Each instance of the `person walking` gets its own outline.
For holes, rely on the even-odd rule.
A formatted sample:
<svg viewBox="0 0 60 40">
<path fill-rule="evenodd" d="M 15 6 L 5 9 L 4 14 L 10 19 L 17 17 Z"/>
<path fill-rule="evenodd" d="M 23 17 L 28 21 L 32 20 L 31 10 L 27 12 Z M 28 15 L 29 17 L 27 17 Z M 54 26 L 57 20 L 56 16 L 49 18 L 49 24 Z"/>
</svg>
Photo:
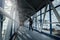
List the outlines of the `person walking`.
<svg viewBox="0 0 60 40">
<path fill-rule="evenodd" d="M 32 29 L 33 31 L 32 23 L 33 25 L 33 21 L 30 16 L 29 21 L 29 30 Z"/>
</svg>

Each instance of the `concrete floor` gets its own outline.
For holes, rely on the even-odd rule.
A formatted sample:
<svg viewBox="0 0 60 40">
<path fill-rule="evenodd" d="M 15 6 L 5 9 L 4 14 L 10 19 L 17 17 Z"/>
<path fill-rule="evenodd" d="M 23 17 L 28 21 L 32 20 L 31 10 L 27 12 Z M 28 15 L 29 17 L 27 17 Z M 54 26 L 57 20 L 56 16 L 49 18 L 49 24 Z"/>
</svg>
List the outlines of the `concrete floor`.
<svg viewBox="0 0 60 40">
<path fill-rule="evenodd" d="M 21 36 L 20 40 L 56 40 L 54 39 L 49 37 L 43 34 L 39 33 L 35 31 L 29 30 L 28 28 L 22 27 L 19 29 L 20 36 Z"/>
</svg>

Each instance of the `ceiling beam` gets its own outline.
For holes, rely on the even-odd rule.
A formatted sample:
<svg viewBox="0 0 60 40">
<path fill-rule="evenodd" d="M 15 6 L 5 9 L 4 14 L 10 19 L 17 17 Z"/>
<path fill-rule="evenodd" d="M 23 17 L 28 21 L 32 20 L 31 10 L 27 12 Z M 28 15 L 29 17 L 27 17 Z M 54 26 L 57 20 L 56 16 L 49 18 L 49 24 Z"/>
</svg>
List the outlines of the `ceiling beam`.
<svg viewBox="0 0 60 40">
<path fill-rule="evenodd" d="M 29 7 L 31 7 L 35 12 L 36 9 L 29 4 L 26 0 L 24 0 L 27 5 L 29 5 Z"/>
</svg>

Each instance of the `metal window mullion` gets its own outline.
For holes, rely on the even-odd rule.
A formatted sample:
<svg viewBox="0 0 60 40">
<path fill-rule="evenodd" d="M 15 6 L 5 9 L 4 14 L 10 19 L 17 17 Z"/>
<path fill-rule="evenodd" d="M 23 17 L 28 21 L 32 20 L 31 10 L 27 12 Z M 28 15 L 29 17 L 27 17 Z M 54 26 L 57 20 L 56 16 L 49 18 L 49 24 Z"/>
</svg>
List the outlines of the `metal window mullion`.
<svg viewBox="0 0 60 40">
<path fill-rule="evenodd" d="M 43 26 L 42 23 L 42 15 L 40 15 L 40 29 L 41 33 L 42 31 Z M 40 10 L 40 14 L 42 13 L 42 10 Z"/>
<path fill-rule="evenodd" d="M 46 5 L 44 14 L 43 19 L 43 24 L 44 22 L 45 17 L 46 15 L 47 7 Z"/>
<path fill-rule="evenodd" d="M 60 22 L 60 17 L 57 11 L 51 1 L 48 0 L 49 4 L 50 5 L 51 5 L 53 11 L 59 22 Z"/>
<path fill-rule="evenodd" d="M 51 10 L 49 11 L 49 15 L 50 21 L 49 19 L 50 23 L 50 34 L 52 34 L 52 21 Z M 49 9 L 51 9 L 51 5 L 49 5 Z"/>
</svg>

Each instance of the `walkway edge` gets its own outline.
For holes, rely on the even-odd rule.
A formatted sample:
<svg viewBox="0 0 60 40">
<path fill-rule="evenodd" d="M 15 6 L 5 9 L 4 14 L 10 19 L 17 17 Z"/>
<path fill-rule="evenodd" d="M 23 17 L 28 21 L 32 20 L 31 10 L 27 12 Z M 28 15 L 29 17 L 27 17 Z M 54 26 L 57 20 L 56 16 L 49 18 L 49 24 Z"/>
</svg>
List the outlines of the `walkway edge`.
<svg viewBox="0 0 60 40">
<path fill-rule="evenodd" d="M 48 36 L 57 40 L 60 40 L 60 37 L 59 37 L 52 35 L 51 35 L 47 33 L 38 31 L 38 30 L 35 29 L 33 30 L 39 33 L 41 33 Z"/>
</svg>

